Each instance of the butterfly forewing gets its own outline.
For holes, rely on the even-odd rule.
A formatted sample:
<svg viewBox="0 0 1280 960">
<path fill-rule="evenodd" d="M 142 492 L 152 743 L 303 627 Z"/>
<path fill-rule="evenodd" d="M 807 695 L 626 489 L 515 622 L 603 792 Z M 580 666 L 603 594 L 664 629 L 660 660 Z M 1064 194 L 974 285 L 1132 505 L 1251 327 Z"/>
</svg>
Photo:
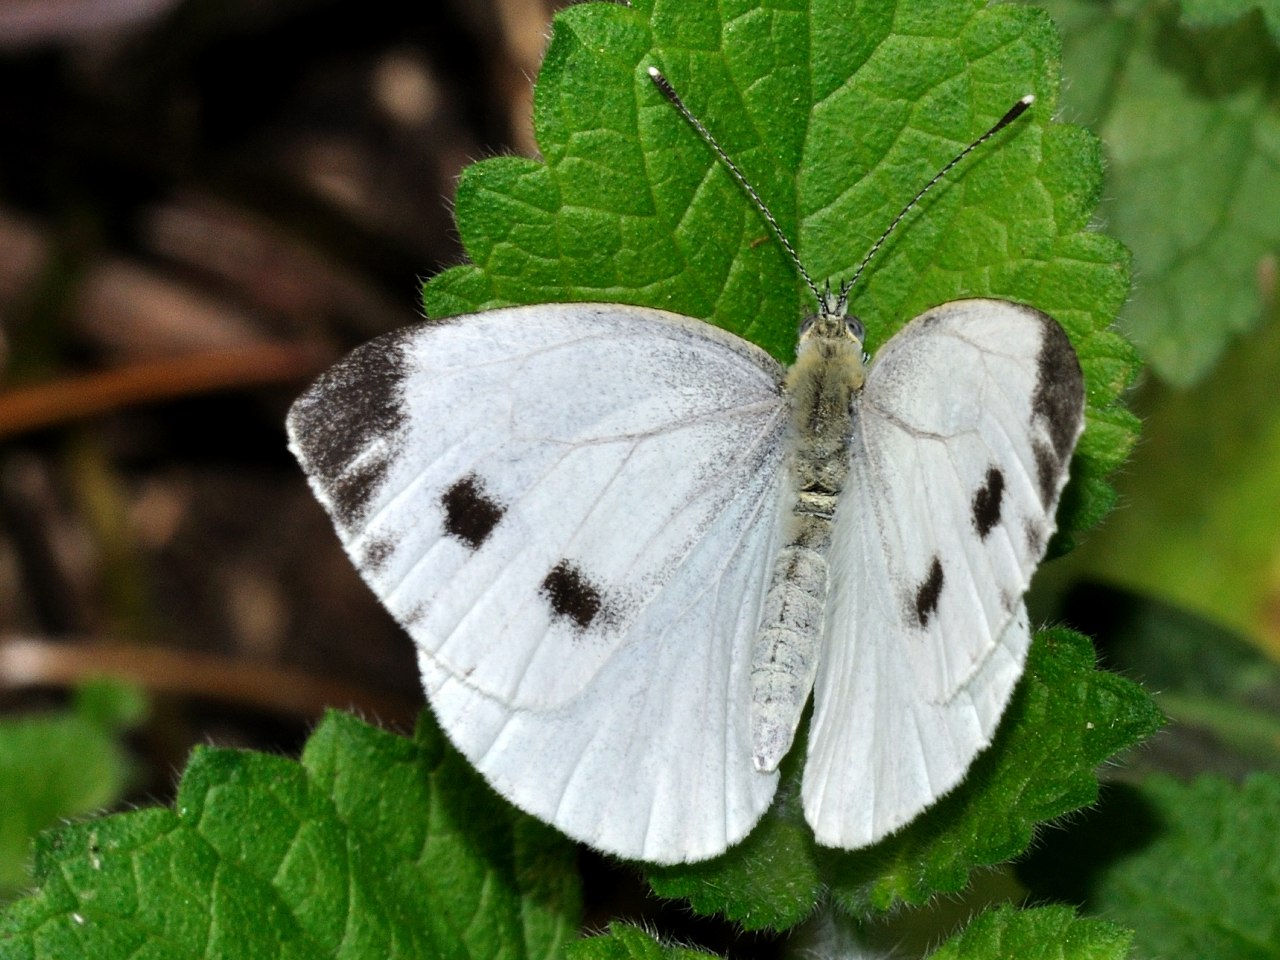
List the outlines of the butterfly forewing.
<svg viewBox="0 0 1280 960">
<path fill-rule="evenodd" d="M 749 762 L 747 673 L 763 587 L 785 516 L 785 409 L 778 365 L 756 348 L 713 327 L 660 311 L 611 305 L 554 305 L 491 311 L 413 328 L 366 345 L 333 369 L 297 402 L 289 417 L 290 442 L 361 574 L 417 642 L 428 694 L 446 732 L 505 796 L 574 836 L 621 855 L 669 862 L 710 856 L 744 835 L 768 804 L 776 778 L 756 773 Z"/>
<path fill-rule="evenodd" d="M 987 746 L 1022 668 L 1030 635 L 1022 598 L 1054 528 L 1054 515 L 1076 439 L 1083 427 L 1083 387 L 1077 359 L 1057 323 L 1035 310 L 998 300 L 950 302 L 917 318 L 880 350 L 856 405 L 850 475 L 833 525 L 830 589 L 804 787 L 806 813 L 821 843 L 850 848 L 871 843 L 902 825 L 960 781 L 977 751 Z"/>
</svg>

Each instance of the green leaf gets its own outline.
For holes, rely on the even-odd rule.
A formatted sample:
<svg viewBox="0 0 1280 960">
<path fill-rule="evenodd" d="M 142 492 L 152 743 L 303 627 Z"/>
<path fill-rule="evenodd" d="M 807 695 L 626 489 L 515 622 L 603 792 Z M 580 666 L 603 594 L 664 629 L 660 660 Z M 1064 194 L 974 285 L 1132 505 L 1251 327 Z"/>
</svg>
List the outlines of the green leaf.
<svg viewBox="0 0 1280 960">
<path fill-rule="evenodd" d="M 314 732 L 300 762 L 246 751 L 199 749 L 183 775 L 174 809 L 148 809 L 45 833 L 37 848 L 38 895 L 13 905 L 0 920 L 0 949 L 6 959 L 264 957 L 420 958 L 535 958 L 555 956 L 577 929 L 578 895 L 573 846 L 499 800 L 425 721 L 412 741 L 366 726 L 350 716 L 331 712 Z"/>
<path fill-rule="evenodd" d="M 1002 862 L 1022 853 L 1031 842 L 1035 825 L 1093 803 L 1097 795 L 1096 767 L 1157 730 L 1164 719 L 1147 694 L 1135 682 L 1095 669 L 1093 648 L 1087 637 L 1062 628 L 1038 633 L 1029 656 L 1026 674 L 1010 705 L 992 747 L 977 759 L 965 783 L 926 815 L 875 849 L 835 857 L 840 875 L 832 883 L 834 895 L 852 910 L 887 909 L 898 903 L 921 904 L 935 894 L 960 891 L 972 869 Z"/>
<path fill-rule="evenodd" d="M 1015 957 L 1021 960 L 1120 960 L 1129 955 L 1130 932 L 1110 923 L 1099 920 L 1077 918 L 1069 908 L 1057 906 L 1023 910 L 1002 906 L 978 917 L 963 931 L 930 955 L 930 960 L 1001 960 Z"/>
<path fill-rule="evenodd" d="M 1054 316 L 1068 330 L 1086 371 L 1091 435 L 1080 447 L 1072 504 L 1059 518 L 1068 537 L 1103 514 L 1113 499 L 1101 479 L 1126 453 L 1137 428 L 1114 404 L 1136 369 L 1135 353 L 1106 327 L 1128 294 L 1128 259 L 1120 244 L 1088 229 L 1101 189 L 1100 146 L 1087 131 L 1051 122 L 1057 98 L 1058 38 L 1041 12 L 972 0 L 851 6 L 837 0 L 694 2 L 687 0 L 638 0 L 630 5 L 583 3 L 559 13 L 535 93 L 535 130 L 544 160 L 499 158 L 472 165 L 462 176 L 455 203 L 458 228 L 472 263 L 435 276 L 424 289 L 426 311 L 438 317 L 510 304 L 599 300 L 659 307 L 717 323 L 790 360 L 798 319 L 814 305 L 765 223 L 700 140 L 653 87 L 646 68 L 660 66 L 764 197 L 817 281 L 848 278 L 878 235 L 937 170 L 1029 90 L 1037 95 L 1037 105 L 929 193 L 879 253 L 853 294 L 853 308 L 867 325 L 869 350 L 926 307 L 963 296 L 996 296 L 1033 304 Z"/>
<path fill-rule="evenodd" d="M 1064 70 L 1073 82 L 1064 89 L 1065 107 L 1100 133 L 1109 157 L 1107 198 L 1101 213 L 1109 229 L 1132 249 L 1141 282 L 1123 314 L 1123 323 L 1159 376 L 1176 385 L 1191 385 L 1206 375 L 1233 337 L 1254 327 L 1261 313 L 1259 267 L 1280 245 L 1280 119 L 1274 95 L 1280 52 L 1254 15 L 1220 27 L 1197 29 L 1180 24 L 1176 5 L 1160 3 L 1099 4 L 1090 0 L 1052 0 L 1046 5 L 1065 31 Z M 1226 11 L 1224 2 L 1210 18 L 1208 4 L 1192 9 L 1205 22 Z"/>
<path fill-rule="evenodd" d="M 119 738 L 119 729 L 142 720 L 136 691 L 117 684 L 96 683 L 79 690 L 74 712 L 22 716 L 0 720 L 0 895 L 12 893 L 31 882 L 28 872 L 32 840 L 39 832 L 67 818 L 81 816 L 120 802 L 127 786 L 130 764 Z"/>
<path fill-rule="evenodd" d="M 607 934 L 586 938 L 570 945 L 566 953 L 567 960 L 697 960 L 714 956 L 702 951 L 663 944 L 642 929 L 627 924 L 615 923 L 610 926 Z"/>
<path fill-rule="evenodd" d="M 1158 770 L 1180 776 L 1211 772 L 1238 778 L 1260 769 L 1280 774 L 1280 665 L 1242 637 L 1184 609 L 1112 588 L 1089 586 L 1072 597 L 1071 608 L 1106 612 L 1097 632 L 1106 637 L 1105 660 L 1112 669 L 1142 682 L 1171 723 L 1134 758 L 1129 770 Z"/>
<path fill-rule="evenodd" d="M 1058 839 L 1083 852 L 1090 862 L 1083 889 L 1063 886 L 1054 860 L 1034 865 L 1040 880 L 1036 891 L 1084 899 L 1088 908 L 1135 929 L 1134 952 L 1143 957 L 1228 957 L 1234 960 L 1273 960 L 1280 952 L 1280 875 L 1275 857 L 1280 833 L 1280 777 L 1259 773 L 1238 784 L 1210 775 L 1186 785 L 1164 775 L 1152 777 L 1139 787 L 1116 789 L 1103 810 L 1108 814 Z"/>
<path fill-rule="evenodd" d="M 810 916 L 823 894 L 825 883 L 813 834 L 803 816 L 799 791 L 805 750 L 794 748 L 782 764 L 780 784 L 773 805 L 750 835 L 741 843 L 719 858 L 694 864 L 665 867 L 645 866 L 652 890 L 662 897 L 687 900 L 695 912 L 706 915 L 721 913 L 747 930 L 789 929 Z M 803 728 L 796 738 L 797 745 L 806 742 Z"/>
<path fill-rule="evenodd" d="M 1069 630 L 1057 629 L 1041 632 L 1032 647 L 1025 676 L 1014 696 L 992 747 L 978 758 L 963 785 L 902 831 L 874 847 L 849 853 L 817 848 L 803 826 L 796 782 L 784 783 L 782 796 L 762 826 L 743 843 L 720 858 L 700 864 L 651 870 L 650 882 L 661 896 L 686 897 L 698 913 L 722 913 L 749 929 L 791 927 L 810 913 L 824 884 L 839 905 L 860 917 L 904 904 L 921 905 L 937 893 L 953 893 L 964 888 L 973 869 L 999 863 L 1022 853 L 1031 842 L 1035 825 L 1092 803 L 1097 795 L 1096 766 L 1150 734 L 1163 722 L 1160 713 L 1139 686 L 1121 677 L 1096 670 L 1090 640 Z M 798 765 L 786 774 L 791 782 L 800 774 Z"/>
</svg>

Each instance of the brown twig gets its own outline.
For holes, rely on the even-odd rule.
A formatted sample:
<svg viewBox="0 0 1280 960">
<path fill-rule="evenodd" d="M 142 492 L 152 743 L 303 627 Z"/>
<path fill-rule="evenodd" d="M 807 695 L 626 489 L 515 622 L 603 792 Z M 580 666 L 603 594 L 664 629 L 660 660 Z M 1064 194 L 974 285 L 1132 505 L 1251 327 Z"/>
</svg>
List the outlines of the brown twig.
<svg viewBox="0 0 1280 960">
<path fill-rule="evenodd" d="M 303 671 L 200 653 L 99 641 L 56 642 L 21 636 L 0 637 L 0 690 L 37 686 L 71 686 L 94 677 L 109 677 L 137 683 L 149 691 L 206 698 L 296 716 L 317 717 L 328 707 L 347 708 L 403 728 L 411 728 L 422 704 L 407 699 L 346 683 L 321 678 Z"/>
<path fill-rule="evenodd" d="M 318 373 L 330 361 L 313 346 L 298 344 L 264 344 L 236 349 L 200 352 L 177 357 L 137 363 L 107 371 L 0 391 L 0 439 L 48 426 L 97 415 L 125 407 L 232 388 L 302 380 Z"/>
</svg>

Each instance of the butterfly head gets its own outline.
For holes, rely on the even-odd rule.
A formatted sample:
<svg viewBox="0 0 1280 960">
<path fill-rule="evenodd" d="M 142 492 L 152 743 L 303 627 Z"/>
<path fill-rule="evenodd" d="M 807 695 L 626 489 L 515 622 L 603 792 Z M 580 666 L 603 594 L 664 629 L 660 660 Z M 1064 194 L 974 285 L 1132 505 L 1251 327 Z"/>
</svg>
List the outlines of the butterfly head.
<svg viewBox="0 0 1280 960">
<path fill-rule="evenodd" d="M 802 321 L 800 327 L 800 344 L 812 339 L 847 341 L 861 350 L 865 337 L 865 327 L 857 316 L 837 314 L 824 309 L 821 312 L 807 316 Z"/>
<path fill-rule="evenodd" d="M 807 317 L 801 323 L 796 359 L 789 375 L 792 385 L 807 381 L 816 383 L 832 378 L 855 390 L 861 387 L 867 358 L 863 348 L 865 330 L 861 321 L 855 316 L 848 314 L 843 303 L 828 289 L 825 296 L 819 297 L 819 311 Z"/>
<path fill-rule="evenodd" d="M 853 348 L 861 355 L 866 330 L 860 319 L 848 313 L 846 295 L 847 291 L 843 286 L 839 293 L 833 292 L 828 283 L 818 297 L 818 311 L 803 318 L 800 327 L 800 342 L 799 351 L 803 351 L 807 343 L 815 341 L 844 344 Z"/>
</svg>

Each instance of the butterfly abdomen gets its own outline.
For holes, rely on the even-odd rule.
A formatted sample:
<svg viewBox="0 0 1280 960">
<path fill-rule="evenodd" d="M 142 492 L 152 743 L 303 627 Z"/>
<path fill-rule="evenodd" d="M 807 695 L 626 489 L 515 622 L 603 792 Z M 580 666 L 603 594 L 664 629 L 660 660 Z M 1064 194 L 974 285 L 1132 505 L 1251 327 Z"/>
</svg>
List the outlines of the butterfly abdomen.
<svg viewBox="0 0 1280 960">
<path fill-rule="evenodd" d="M 806 335 L 785 383 L 793 424 L 791 477 L 795 492 L 789 537 L 776 558 L 753 651 L 752 678 L 752 721 L 753 759 L 757 770 L 774 771 L 788 750 L 815 678 L 828 585 L 828 554 L 835 510 L 849 472 L 853 399 L 863 380 L 861 343 L 845 334 L 843 322 L 834 336 L 816 330 Z"/>
</svg>

